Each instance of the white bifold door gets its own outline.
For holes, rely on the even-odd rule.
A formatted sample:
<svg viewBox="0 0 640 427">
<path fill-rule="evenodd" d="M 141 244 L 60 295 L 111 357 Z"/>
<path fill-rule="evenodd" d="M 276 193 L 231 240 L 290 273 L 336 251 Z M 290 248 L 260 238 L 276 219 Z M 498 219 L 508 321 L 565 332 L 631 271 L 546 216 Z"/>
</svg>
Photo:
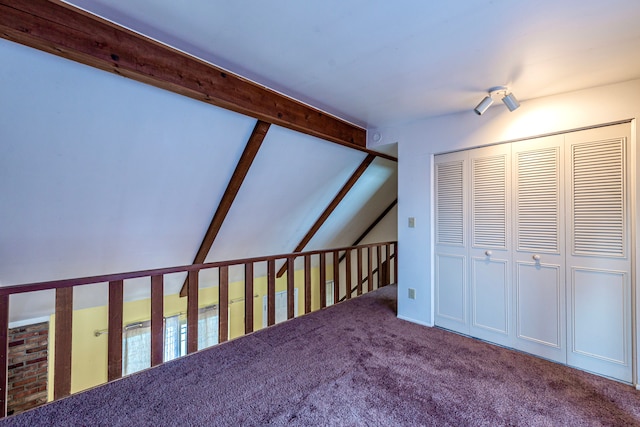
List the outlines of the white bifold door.
<svg viewBox="0 0 640 427">
<path fill-rule="evenodd" d="M 632 382 L 632 360 L 631 273 L 627 149 L 630 131 L 628 123 L 435 156 L 435 293 L 436 325 L 628 382 Z"/>
<path fill-rule="evenodd" d="M 626 124 L 572 133 L 565 136 L 565 155 L 569 162 L 568 170 L 567 227 L 566 280 L 568 304 L 567 309 L 567 362 L 571 365 L 626 381 L 632 382 L 631 243 L 628 168 L 627 153 L 631 127 Z"/>
<path fill-rule="evenodd" d="M 510 329 L 511 303 L 511 274 L 512 264 L 510 258 L 511 244 L 510 240 L 511 202 L 510 194 L 511 184 L 511 167 L 510 146 L 504 144 L 469 151 L 470 183 L 470 229 L 469 250 L 470 334 L 477 337 L 504 345 L 511 345 Z"/>
<path fill-rule="evenodd" d="M 566 312 L 564 227 L 564 163 L 563 136 L 559 135 L 512 143 L 512 152 L 514 163 L 514 249 L 513 253 L 514 263 L 514 320 L 515 336 L 514 347 L 561 363 L 566 363 Z"/>
<path fill-rule="evenodd" d="M 465 334 L 469 334 L 468 283 L 468 234 L 467 230 L 468 204 L 467 199 L 468 152 L 456 152 L 437 157 L 435 167 L 435 181 L 436 185 L 435 202 L 435 305 L 437 324 L 446 328 Z"/>
</svg>

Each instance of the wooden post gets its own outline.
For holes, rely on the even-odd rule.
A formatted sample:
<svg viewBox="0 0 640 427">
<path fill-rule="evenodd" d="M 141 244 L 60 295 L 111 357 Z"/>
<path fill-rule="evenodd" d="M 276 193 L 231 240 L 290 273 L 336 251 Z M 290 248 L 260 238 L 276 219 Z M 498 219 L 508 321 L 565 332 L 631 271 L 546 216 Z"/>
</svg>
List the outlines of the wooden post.
<svg viewBox="0 0 640 427">
<path fill-rule="evenodd" d="M 373 290 L 373 268 L 372 266 L 373 262 L 372 251 L 372 247 L 368 247 L 367 249 L 368 255 L 368 271 L 367 282 L 368 286 L 367 287 L 369 293 Z"/>
<path fill-rule="evenodd" d="M 395 284 L 398 284 L 398 244 L 396 241 L 394 244 L 394 280 Z"/>
<path fill-rule="evenodd" d="M 54 400 L 70 395 L 71 383 L 71 361 L 73 302 L 73 287 L 56 288 L 55 309 L 55 341 L 54 384 Z"/>
<path fill-rule="evenodd" d="M 340 283 L 339 274 L 339 252 L 334 250 L 333 255 L 333 269 L 334 291 L 334 299 L 333 303 L 336 304 L 339 302 Z"/>
<path fill-rule="evenodd" d="M 287 319 L 291 319 L 295 317 L 294 309 L 295 309 L 294 299 L 295 299 L 295 281 L 294 273 L 295 275 L 294 267 L 295 257 L 288 257 L 287 260 Z"/>
<path fill-rule="evenodd" d="M 199 271 L 188 271 L 188 278 L 187 309 L 187 354 L 195 353 L 198 349 L 198 287 Z"/>
<path fill-rule="evenodd" d="M 385 266 L 384 273 L 385 271 L 384 280 L 384 284 L 385 286 L 391 284 L 391 246 L 390 244 L 386 244 L 385 247 L 386 256 L 385 259 Z"/>
<path fill-rule="evenodd" d="M 219 267 L 219 329 L 218 327 L 219 335 L 218 343 L 220 343 L 228 341 L 229 319 L 229 299 L 228 266 Z"/>
<path fill-rule="evenodd" d="M 320 293 L 320 308 L 322 309 L 326 307 L 326 254 L 327 253 L 323 252 L 319 254 L 319 287 Z"/>
<path fill-rule="evenodd" d="M 345 269 L 346 287 L 345 285 L 346 293 L 346 298 L 347 300 L 351 298 L 352 289 L 351 286 L 351 251 L 352 250 L 348 249 L 345 252 L 346 257 L 345 258 Z"/>
<path fill-rule="evenodd" d="M 245 334 L 253 332 L 254 322 L 253 286 L 254 282 L 253 263 L 246 263 L 245 266 Z"/>
<path fill-rule="evenodd" d="M 9 316 L 9 295 L 0 295 L 0 418 L 5 418 L 7 411 L 8 370 L 8 338 Z"/>
<path fill-rule="evenodd" d="M 109 313 L 108 324 L 108 381 L 112 381 L 122 377 L 122 345 L 123 323 L 123 280 L 109 282 L 109 298 L 108 309 Z"/>
<path fill-rule="evenodd" d="M 276 276 L 275 267 L 275 260 L 272 259 L 267 261 L 268 272 L 267 275 L 268 280 L 267 293 L 267 325 L 270 326 L 275 324 L 275 280 Z"/>
<path fill-rule="evenodd" d="M 363 278 L 362 263 L 362 248 L 359 247 L 357 250 L 357 294 L 358 296 L 362 295 L 362 282 Z"/>
<path fill-rule="evenodd" d="M 161 275 L 151 276 L 151 366 L 155 366 L 163 363 L 164 345 L 163 323 L 164 321 L 163 298 L 163 276 Z"/>
<path fill-rule="evenodd" d="M 305 278 L 304 282 L 305 296 L 305 314 L 309 313 L 311 312 L 312 304 L 311 297 L 312 299 L 311 286 L 311 255 L 305 255 L 304 260 L 304 272 Z"/>
<path fill-rule="evenodd" d="M 382 247 L 383 246 L 379 245 L 376 247 L 377 251 L 377 267 L 378 273 L 377 288 L 379 288 L 383 286 L 382 273 Z"/>
</svg>

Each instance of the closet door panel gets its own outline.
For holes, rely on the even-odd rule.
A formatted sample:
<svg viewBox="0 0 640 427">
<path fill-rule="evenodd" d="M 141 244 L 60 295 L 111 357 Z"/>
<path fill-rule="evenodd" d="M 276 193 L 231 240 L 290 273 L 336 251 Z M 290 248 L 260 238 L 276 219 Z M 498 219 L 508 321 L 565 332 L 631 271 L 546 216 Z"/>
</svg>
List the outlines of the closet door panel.
<svg viewBox="0 0 640 427">
<path fill-rule="evenodd" d="M 629 211 L 627 177 L 627 146 L 630 136 L 630 124 L 621 124 L 566 134 L 566 154 L 570 162 L 569 181 L 570 194 L 567 198 L 568 247 L 567 259 L 568 307 L 568 363 L 573 366 L 592 371 L 624 381 L 632 382 L 631 277 Z"/>
<path fill-rule="evenodd" d="M 471 272 L 472 282 L 471 287 L 473 308 L 472 313 L 472 325 L 471 335 L 505 345 L 509 344 L 508 340 L 510 329 L 509 315 L 510 311 L 509 294 L 509 285 L 510 265 L 507 260 L 479 258 L 472 258 L 472 267 Z"/>
<path fill-rule="evenodd" d="M 436 156 L 434 161 L 435 175 L 435 324 L 465 334 L 469 334 L 468 297 L 468 225 L 468 191 L 466 183 L 468 178 L 468 152 L 460 152 Z"/>
<path fill-rule="evenodd" d="M 471 312 L 470 335 L 503 345 L 511 345 L 510 298 L 510 274 L 511 266 L 509 250 L 511 246 L 509 225 L 511 218 L 510 205 L 511 147 L 508 143 L 469 150 L 470 182 L 470 208 L 471 230 L 469 251 L 471 260 L 470 279 L 470 293 Z"/>
<path fill-rule="evenodd" d="M 559 135 L 514 143 L 512 147 L 512 157 L 514 172 L 513 196 L 514 202 L 514 260 L 515 264 L 513 302 L 516 331 L 515 348 L 562 363 L 566 363 L 566 330 L 564 250 L 564 164 L 563 136 Z"/>
<path fill-rule="evenodd" d="M 624 365 L 629 362 L 625 350 L 625 332 L 627 328 L 625 323 L 626 285 L 628 279 L 625 272 L 608 271 L 580 268 L 573 268 L 571 272 L 572 278 L 571 284 L 572 302 L 572 341 L 571 352 L 620 365 Z"/>
<path fill-rule="evenodd" d="M 467 275 L 465 274 L 466 270 L 466 256 L 447 254 L 436 254 L 436 273 L 437 281 L 440 285 L 437 294 L 437 309 L 436 314 L 440 320 L 437 324 L 444 326 L 453 322 L 454 326 L 460 328 L 467 323 L 466 306 Z"/>
<path fill-rule="evenodd" d="M 560 265 L 554 265 L 541 262 L 537 263 L 517 261 L 516 290 L 517 335 L 521 349 L 531 352 L 543 357 L 555 360 L 559 359 L 558 351 L 564 347 L 563 342 L 562 319 L 564 314 L 562 281 Z"/>
</svg>

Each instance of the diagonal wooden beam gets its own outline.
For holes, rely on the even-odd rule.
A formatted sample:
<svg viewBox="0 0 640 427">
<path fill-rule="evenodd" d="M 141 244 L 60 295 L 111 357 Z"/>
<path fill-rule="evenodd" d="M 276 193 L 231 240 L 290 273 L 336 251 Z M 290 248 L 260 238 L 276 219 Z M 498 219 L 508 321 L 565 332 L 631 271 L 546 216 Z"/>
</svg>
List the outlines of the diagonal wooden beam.
<svg viewBox="0 0 640 427">
<path fill-rule="evenodd" d="M 393 208 L 397 203 L 397 198 L 373 221 L 373 222 L 354 242 L 351 246 L 357 246 L 375 227 Z M 343 254 L 339 261 L 341 262 L 345 259 L 345 254 Z"/>
<path fill-rule="evenodd" d="M 369 154 L 354 172 L 338 193 L 316 221 L 315 223 L 296 247 L 293 252 L 299 252 L 303 250 L 306 245 L 313 237 L 346 195 L 355 184 L 375 158 L 375 155 Z M 283 275 L 287 268 L 287 264 L 285 263 L 278 272 L 277 277 L 279 278 Z"/>
<path fill-rule="evenodd" d="M 196 58 L 58 0 L 0 0 L 0 37 L 91 66 L 120 75 L 252 117 L 367 152 L 366 147 L 366 130 L 337 118 Z"/>
<path fill-rule="evenodd" d="M 270 124 L 262 121 L 258 121 L 255 126 L 229 182 L 196 255 L 192 264 L 199 264 L 204 262 L 215 240 L 247 174 L 270 127 Z M 186 296 L 188 288 L 186 278 L 180 292 L 181 297 Z"/>
</svg>

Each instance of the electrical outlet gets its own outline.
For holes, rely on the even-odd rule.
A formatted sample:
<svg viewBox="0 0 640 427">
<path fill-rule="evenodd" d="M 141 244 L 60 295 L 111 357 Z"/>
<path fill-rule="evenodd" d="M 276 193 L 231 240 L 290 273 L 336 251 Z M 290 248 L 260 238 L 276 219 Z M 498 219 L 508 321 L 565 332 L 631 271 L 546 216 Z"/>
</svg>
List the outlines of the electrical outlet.
<svg viewBox="0 0 640 427">
<path fill-rule="evenodd" d="M 415 289 L 413 288 L 409 288 L 408 291 L 408 298 L 410 299 L 414 299 L 415 301 Z"/>
<path fill-rule="evenodd" d="M 409 217 L 408 220 L 408 227 L 411 228 L 415 228 L 415 217 Z"/>
</svg>

